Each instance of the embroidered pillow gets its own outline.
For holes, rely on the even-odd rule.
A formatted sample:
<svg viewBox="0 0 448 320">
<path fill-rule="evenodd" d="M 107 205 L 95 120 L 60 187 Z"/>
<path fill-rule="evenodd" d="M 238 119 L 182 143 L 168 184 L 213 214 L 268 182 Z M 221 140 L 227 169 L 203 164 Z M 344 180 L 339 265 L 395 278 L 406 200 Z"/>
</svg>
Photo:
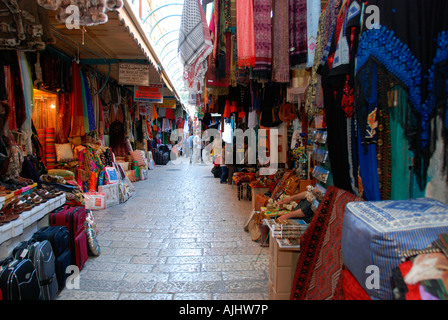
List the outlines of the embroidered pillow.
<svg viewBox="0 0 448 320">
<path fill-rule="evenodd" d="M 66 162 L 74 159 L 74 156 L 71 143 L 66 143 L 64 144 L 55 144 L 56 150 L 57 161 L 60 162 Z"/>
</svg>

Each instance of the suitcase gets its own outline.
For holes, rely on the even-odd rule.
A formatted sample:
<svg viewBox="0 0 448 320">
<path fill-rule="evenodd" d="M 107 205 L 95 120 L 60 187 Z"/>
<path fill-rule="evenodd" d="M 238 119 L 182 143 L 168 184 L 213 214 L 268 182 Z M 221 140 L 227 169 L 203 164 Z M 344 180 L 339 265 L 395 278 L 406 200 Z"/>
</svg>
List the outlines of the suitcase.
<svg viewBox="0 0 448 320">
<path fill-rule="evenodd" d="M 66 281 L 70 273 L 67 272 L 67 268 L 71 265 L 72 265 L 72 256 L 69 248 L 68 248 L 58 256 L 56 257 L 55 266 L 56 276 L 58 284 L 59 290 L 61 290 L 65 287 Z"/>
<path fill-rule="evenodd" d="M 85 232 L 86 231 L 84 231 L 75 236 L 73 240 L 74 247 L 73 245 L 74 249 L 72 253 L 72 262 L 73 260 L 81 271 L 85 263 L 88 259 L 87 240 L 87 236 Z"/>
<path fill-rule="evenodd" d="M 0 275 L 0 289 L 2 293 L 2 300 L 38 300 L 42 296 L 36 269 L 30 259 L 23 259 L 19 260 L 9 256 L 2 264 L 3 269 Z"/>
<path fill-rule="evenodd" d="M 38 241 L 42 241 L 47 240 L 51 243 L 53 250 L 54 255 L 57 257 L 66 250 L 69 246 L 69 232 L 66 226 L 48 226 L 40 229 L 33 234 L 32 238 Z"/>
<path fill-rule="evenodd" d="M 55 270 L 55 256 L 53 252 L 51 244 L 48 240 L 39 241 L 33 240 L 23 242 L 16 247 L 13 252 L 15 259 L 19 260 L 24 259 L 29 259 L 33 264 L 37 272 L 37 275 L 41 289 L 41 300 L 53 300 L 56 296 L 58 289 L 58 285 Z"/>
<path fill-rule="evenodd" d="M 48 226 L 40 229 L 35 233 L 33 234 L 32 238 L 40 241 L 47 240 L 51 243 L 55 257 L 55 266 L 56 276 L 58 284 L 58 289 L 61 290 L 64 288 L 66 280 L 68 276 L 66 272 L 68 266 L 72 265 L 72 261 L 71 254 L 69 248 L 69 238 L 70 236 L 67 227 L 63 226 Z"/>
<path fill-rule="evenodd" d="M 80 206 L 76 207 L 65 206 L 50 213 L 49 219 L 51 226 L 66 226 L 69 231 L 69 247 L 72 257 L 72 261 L 81 271 L 88 258 L 87 245 L 87 241 L 85 231 L 86 211 L 85 207 Z"/>
<path fill-rule="evenodd" d="M 162 154 L 162 158 L 161 163 L 163 165 L 167 165 L 167 164 L 170 160 L 170 154 L 169 152 L 165 152 Z"/>
<path fill-rule="evenodd" d="M 159 151 L 155 151 L 154 154 L 154 160 L 156 165 L 161 165 L 162 163 L 162 153 Z"/>
<path fill-rule="evenodd" d="M 49 218 L 51 226 L 66 226 L 70 234 L 76 235 L 85 230 L 86 212 L 85 207 L 81 206 L 73 207 L 66 205 L 65 206 L 55 210 L 50 214 Z"/>
</svg>

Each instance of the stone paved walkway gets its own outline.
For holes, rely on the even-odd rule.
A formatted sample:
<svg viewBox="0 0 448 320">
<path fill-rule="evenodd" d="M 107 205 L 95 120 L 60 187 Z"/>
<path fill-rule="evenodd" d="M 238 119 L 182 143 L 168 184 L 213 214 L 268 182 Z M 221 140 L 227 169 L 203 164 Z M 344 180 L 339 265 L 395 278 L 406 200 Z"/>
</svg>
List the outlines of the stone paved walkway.
<svg viewBox="0 0 448 320">
<path fill-rule="evenodd" d="M 136 195 L 125 203 L 103 211 L 95 211 L 94 214 L 99 230 L 98 238 L 102 252 L 99 257 L 90 257 L 80 274 L 80 288 L 76 290 L 64 288 L 57 298 L 63 300 L 81 299 L 112 300 L 122 299 L 179 300 L 219 300 L 223 299 L 236 300 L 268 300 L 268 248 L 261 249 L 259 243 L 252 242 L 249 234 L 243 230 L 243 226 L 251 211 L 251 202 L 246 199 L 238 201 L 235 186 L 219 184 L 219 179 L 213 178 L 208 165 L 175 165 L 170 163 L 166 166 L 157 166 L 155 170 L 150 170 L 148 180 L 135 182 Z"/>
</svg>

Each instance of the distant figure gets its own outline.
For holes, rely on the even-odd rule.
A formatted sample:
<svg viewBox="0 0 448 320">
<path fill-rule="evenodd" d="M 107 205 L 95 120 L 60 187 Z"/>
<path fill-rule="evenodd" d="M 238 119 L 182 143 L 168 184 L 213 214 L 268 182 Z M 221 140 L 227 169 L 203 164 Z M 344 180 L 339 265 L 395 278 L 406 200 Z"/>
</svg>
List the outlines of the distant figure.
<svg viewBox="0 0 448 320">
<path fill-rule="evenodd" d="M 193 153 L 193 149 L 194 145 L 193 140 L 193 136 L 191 133 L 188 139 L 189 154 L 190 160 L 190 164 L 192 163 Z"/>
<path fill-rule="evenodd" d="M 200 137 L 196 134 L 193 139 L 193 163 L 200 163 L 201 161 L 201 155 L 202 141 Z"/>
</svg>

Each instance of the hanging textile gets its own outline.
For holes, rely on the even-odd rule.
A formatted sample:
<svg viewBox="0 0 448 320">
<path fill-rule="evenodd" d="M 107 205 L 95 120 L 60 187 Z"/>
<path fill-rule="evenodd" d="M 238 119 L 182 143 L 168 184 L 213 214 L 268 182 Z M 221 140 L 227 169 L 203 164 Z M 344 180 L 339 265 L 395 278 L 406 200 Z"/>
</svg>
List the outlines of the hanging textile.
<svg viewBox="0 0 448 320">
<path fill-rule="evenodd" d="M 271 78 L 272 52 L 271 8 L 271 0 L 254 0 L 254 29 L 255 63 L 252 72 L 252 78 L 259 81 L 269 81 Z"/>
<path fill-rule="evenodd" d="M 67 93 L 58 92 L 58 104 L 59 110 L 58 108 L 57 123 L 57 140 L 56 138 L 57 143 L 65 143 L 69 141 L 67 139 L 70 135 L 70 122 L 72 111 L 71 109 L 72 105 L 70 101 L 71 95 Z"/>
<path fill-rule="evenodd" d="M 288 26 L 289 18 L 289 4 L 288 0 L 279 0 L 273 2 L 273 27 L 272 48 L 272 82 L 278 82 L 285 83 L 289 82 L 290 78 L 289 51 L 289 24 Z"/>
<path fill-rule="evenodd" d="M 5 83 L 7 90 L 7 101 L 10 109 L 10 113 L 8 119 L 8 123 L 10 131 L 11 130 L 17 130 L 16 107 L 15 92 L 14 94 L 15 87 L 14 83 L 15 81 L 13 73 L 11 66 L 5 66 Z M 0 59 L 2 58 L 4 57 L 0 57 Z"/>
<path fill-rule="evenodd" d="M 57 159 L 56 158 L 55 135 L 55 128 L 46 128 L 45 131 L 45 153 L 46 165 L 47 169 L 54 169 L 56 166 Z"/>
<path fill-rule="evenodd" d="M 359 165 L 358 152 L 358 139 L 357 127 L 351 119 L 353 115 L 353 91 L 352 76 L 354 68 L 354 56 L 356 52 L 355 40 L 359 26 L 359 19 L 360 7 L 355 0 L 350 7 L 349 11 L 347 6 L 336 18 L 336 24 L 334 34 L 339 36 L 333 36 L 326 53 L 328 57 L 323 64 L 318 67 L 324 100 L 324 111 L 328 133 L 328 157 L 331 165 L 334 185 L 340 188 L 359 195 L 359 176 L 358 169 Z"/>
<path fill-rule="evenodd" d="M 302 68 L 306 66 L 307 58 L 307 0 L 289 0 L 289 26 L 290 64 L 292 69 Z"/>
<path fill-rule="evenodd" d="M 96 130 L 96 126 L 94 110 L 93 104 L 92 97 L 87 76 L 85 70 L 80 70 L 81 74 L 80 73 L 82 88 L 82 95 L 84 114 L 84 123 L 85 133 L 88 134 Z"/>
<path fill-rule="evenodd" d="M 90 90 L 92 99 L 93 111 L 95 122 L 95 127 L 98 135 L 100 138 L 103 134 L 103 130 L 104 126 L 103 122 L 102 107 L 100 106 L 100 102 L 99 95 L 95 93 L 97 93 L 99 89 L 97 79 L 94 75 L 90 74 L 87 78 L 88 83 Z"/>
<path fill-rule="evenodd" d="M 228 55 L 231 51 L 229 42 L 226 36 L 228 32 L 229 28 L 229 22 L 227 18 L 230 12 L 230 2 L 227 0 L 220 0 L 219 3 L 218 18 L 218 22 L 215 36 L 217 37 L 217 51 L 215 60 L 216 66 L 215 70 L 216 74 L 216 78 L 220 80 L 225 79 L 228 74 L 228 67 L 227 69 L 228 58 L 227 60 Z"/>
<path fill-rule="evenodd" d="M 71 101 L 72 105 L 71 109 L 72 111 L 71 124 L 70 137 L 80 137 L 85 135 L 84 122 L 84 115 L 82 95 L 82 87 L 79 66 L 74 61 L 72 64 L 72 93 Z"/>
<path fill-rule="evenodd" d="M 170 120 L 174 120 L 174 110 L 171 108 L 167 108 L 166 111 L 165 118 Z"/>
<path fill-rule="evenodd" d="M 20 128 L 24 137 L 26 152 L 29 155 L 33 153 L 31 138 L 33 133 L 32 130 L 32 120 L 31 120 L 33 100 L 33 88 L 32 73 L 27 59 L 24 51 L 18 51 L 19 61 L 22 79 L 22 90 L 24 95 L 25 113 L 25 118 L 23 124 Z"/>
<path fill-rule="evenodd" d="M 352 192 L 352 188 L 350 180 L 347 138 L 347 119 L 341 107 L 342 92 L 344 81 L 343 83 L 344 76 L 328 78 L 326 77 L 322 79 L 322 84 L 324 91 L 324 108 L 326 119 L 326 124 L 328 133 L 327 144 L 329 161 L 332 169 L 333 181 L 334 186 Z"/>
<path fill-rule="evenodd" d="M 307 52 L 307 65 L 306 63 L 307 68 L 311 68 L 313 66 L 315 53 L 319 22 L 319 18 L 321 13 L 321 0 L 307 0 L 307 47 L 308 45 Z"/>
<path fill-rule="evenodd" d="M 237 42 L 236 35 L 232 33 L 231 32 L 230 41 L 231 48 L 230 52 L 230 56 L 229 75 L 229 85 L 231 86 L 235 86 L 237 85 L 237 81 L 236 77 L 237 75 Z"/>
<path fill-rule="evenodd" d="M 328 53 L 336 25 L 336 21 L 341 7 L 341 0 L 329 0 L 326 6 L 320 16 L 318 27 L 318 34 L 317 38 L 313 65 L 310 80 L 310 84 L 307 90 L 306 97 L 306 103 L 305 107 L 308 115 L 312 116 L 320 112 L 318 105 L 319 88 L 318 83 L 319 81 L 320 83 L 319 68 L 327 61 Z"/>
<path fill-rule="evenodd" d="M 184 77 L 189 91 L 195 93 L 200 92 L 200 86 L 203 85 L 203 79 L 205 75 L 207 67 L 207 63 L 206 59 L 213 49 L 210 33 L 202 6 L 199 0 L 185 0 L 184 2 L 179 35 L 179 57 L 184 67 Z"/>
<path fill-rule="evenodd" d="M 19 64 L 19 58 L 16 52 L 11 51 L 11 62 L 10 67 L 12 79 L 12 89 L 13 97 L 9 96 L 9 101 L 13 101 L 11 112 L 15 112 L 15 124 L 10 125 L 10 129 L 20 129 L 24 123 L 26 119 L 26 105 L 24 97 L 23 86 L 23 82 Z"/>
<path fill-rule="evenodd" d="M 40 129 L 36 129 L 38 139 L 42 147 L 42 153 L 41 158 L 44 164 L 46 164 L 46 129 L 44 128 Z"/>
<path fill-rule="evenodd" d="M 357 82 L 361 88 L 372 85 L 378 69 L 371 66 L 376 65 L 384 67 L 390 76 L 398 78 L 409 95 L 410 107 L 414 116 L 405 126 L 405 134 L 414 157 L 413 168 L 420 190 L 424 190 L 427 182 L 427 171 L 432 154 L 433 156 L 437 128 L 433 123 L 434 116 L 440 114 L 447 115 L 447 91 L 446 82 L 448 78 L 448 22 L 445 18 L 448 14 L 448 2 L 441 0 L 424 1 L 420 0 L 410 3 L 405 1 L 393 0 L 385 2 L 376 0 L 369 1 L 369 5 L 376 5 L 381 13 L 381 25 L 378 29 L 374 28 L 365 28 L 361 35 L 358 53 L 358 60 L 356 72 Z M 355 96 L 358 105 L 366 114 L 369 104 L 363 103 L 367 97 L 363 96 L 365 90 L 358 90 L 359 96 Z M 448 140 L 448 132 L 445 124 L 441 134 L 445 144 Z M 368 129 L 367 119 L 363 118 L 361 125 Z M 448 155 L 444 154 L 444 161 L 448 160 Z M 359 81 L 362 77 L 366 82 Z M 369 144 L 369 139 L 363 141 Z"/>
<path fill-rule="evenodd" d="M 208 67 L 206 75 L 206 81 L 207 87 L 228 87 L 229 83 L 226 78 L 218 78 L 216 55 L 217 51 L 217 47 L 219 34 L 217 34 L 217 30 L 219 30 L 218 22 L 214 21 L 219 21 L 219 17 L 215 17 L 215 14 L 218 14 L 218 10 L 217 13 L 214 12 L 209 25 L 210 34 L 211 38 L 214 43 L 214 48 L 216 52 L 209 54 L 208 59 L 207 57 L 208 63 Z M 214 7 L 217 9 L 219 7 L 218 5 Z"/>
<path fill-rule="evenodd" d="M 237 43 L 237 52 L 238 56 L 237 65 L 240 67 L 253 67 L 255 64 L 255 49 L 254 26 L 254 19 L 253 0 L 240 0 L 236 2 L 236 3 Z"/>
</svg>

